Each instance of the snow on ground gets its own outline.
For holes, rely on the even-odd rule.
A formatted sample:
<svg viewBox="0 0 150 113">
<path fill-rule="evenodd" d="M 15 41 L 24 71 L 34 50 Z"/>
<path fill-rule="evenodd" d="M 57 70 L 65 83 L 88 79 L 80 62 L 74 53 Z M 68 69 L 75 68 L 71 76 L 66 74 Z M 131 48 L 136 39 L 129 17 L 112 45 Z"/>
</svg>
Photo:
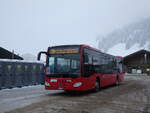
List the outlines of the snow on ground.
<svg viewBox="0 0 150 113">
<path fill-rule="evenodd" d="M 120 43 L 116 45 L 109 49 L 107 53 L 117 56 L 123 56 L 123 57 L 133 53 L 142 49 L 148 50 L 148 48 L 149 42 L 147 42 L 144 47 L 140 47 L 140 45 L 138 43 L 134 44 L 131 48 L 127 49 L 126 48 L 126 44 L 124 43 Z"/>
<path fill-rule="evenodd" d="M 0 90 L 0 113 L 6 112 L 14 109 L 23 107 L 29 105 L 33 103 L 40 102 L 41 100 L 45 100 L 47 99 L 46 95 L 51 94 L 58 92 L 61 92 L 59 91 L 48 91 L 44 89 L 44 86 L 40 85 L 36 85 L 38 86 L 31 86 L 27 87 L 19 88 L 8 89 Z"/>
<path fill-rule="evenodd" d="M 16 109 L 12 111 L 7 112 L 10 113 L 150 113 L 150 76 L 138 75 L 126 75 L 124 83 L 118 86 L 113 86 L 102 88 L 101 91 L 97 92 L 98 93 L 88 92 L 79 94 L 70 94 L 62 92 L 51 94 L 46 95 L 40 97 L 44 98 L 44 96 L 46 100 L 42 100 L 41 102 L 35 103 L 32 104 L 23 108 Z"/>
<path fill-rule="evenodd" d="M 105 113 L 150 113 L 150 76 L 142 75 L 131 75 L 127 74 L 125 77 L 125 81 L 122 85 L 118 86 L 114 86 L 103 88 L 102 88 L 100 92 L 95 93 L 89 92 L 83 94 L 75 95 L 65 93 L 62 91 L 46 91 L 42 85 L 41 85 L 19 88 L 1 90 L 0 93 L 0 113 L 8 112 L 9 113 L 84 113 L 101 113 L 102 110 Z"/>
</svg>

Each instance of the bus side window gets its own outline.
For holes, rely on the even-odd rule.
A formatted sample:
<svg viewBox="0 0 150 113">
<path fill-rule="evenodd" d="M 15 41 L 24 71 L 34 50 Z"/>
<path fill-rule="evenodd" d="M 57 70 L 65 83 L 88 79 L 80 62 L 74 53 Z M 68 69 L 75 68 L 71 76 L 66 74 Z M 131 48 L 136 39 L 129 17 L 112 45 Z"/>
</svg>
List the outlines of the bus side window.
<svg viewBox="0 0 150 113">
<path fill-rule="evenodd" d="M 87 77 L 88 77 L 94 73 L 93 59 L 92 56 L 91 56 L 86 53 L 84 55 L 84 76 Z"/>
<path fill-rule="evenodd" d="M 91 75 L 95 72 L 94 70 L 94 66 L 90 64 L 84 64 L 84 75 L 85 77 L 89 77 Z"/>
<path fill-rule="evenodd" d="M 85 53 L 84 56 L 83 60 L 84 58 L 84 64 L 89 64 L 89 57 L 87 53 Z"/>
</svg>

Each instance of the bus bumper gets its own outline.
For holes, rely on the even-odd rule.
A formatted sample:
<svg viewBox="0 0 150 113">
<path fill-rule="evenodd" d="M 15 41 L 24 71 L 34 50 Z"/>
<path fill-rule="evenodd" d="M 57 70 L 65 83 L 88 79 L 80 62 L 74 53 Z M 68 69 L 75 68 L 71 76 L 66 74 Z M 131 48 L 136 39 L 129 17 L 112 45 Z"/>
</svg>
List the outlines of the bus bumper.
<svg viewBox="0 0 150 113">
<path fill-rule="evenodd" d="M 46 78 L 45 81 L 45 89 L 48 90 L 60 90 L 75 91 L 84 91 L 88 90 L 88 87 L 85 87 L 86 85 L 85 86 L 82 78 L 71 79 L 73 78 Z"/>
</svg>

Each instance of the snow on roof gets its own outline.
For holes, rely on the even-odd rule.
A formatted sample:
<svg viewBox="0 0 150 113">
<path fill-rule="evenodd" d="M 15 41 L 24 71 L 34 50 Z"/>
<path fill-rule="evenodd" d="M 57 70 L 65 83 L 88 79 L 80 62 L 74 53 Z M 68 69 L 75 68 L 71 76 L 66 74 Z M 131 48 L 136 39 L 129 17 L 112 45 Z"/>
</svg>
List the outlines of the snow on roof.
<svg viewBox="0 0 150 113">
<path fill-rule="evenodd" d="M 44 64 L 44 62 L 42 61 L 33 61 L 21 60 L 8 59 L 0 59 L 0 61 L 5 62 L 14 62 L 27 63 L 35 63 Z"/>
</svg>

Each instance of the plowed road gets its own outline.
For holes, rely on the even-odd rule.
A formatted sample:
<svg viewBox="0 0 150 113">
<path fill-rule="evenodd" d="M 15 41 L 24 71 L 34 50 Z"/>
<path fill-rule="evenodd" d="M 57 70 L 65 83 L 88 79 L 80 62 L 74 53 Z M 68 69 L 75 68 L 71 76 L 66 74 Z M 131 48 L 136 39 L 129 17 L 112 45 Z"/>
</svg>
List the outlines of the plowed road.
<svg viewBox="0 0 150 113">
<path fill-rule="evenodd" d="M 14 113 L 150 113 L 150 76 L 126 76 L 125 81 L 122 85 L 118 86 L 112 86 L 104 88 L 100 91 L 96 93 L 90 92 L 88 92 L 80 94 L 69 94 L 62 91 L 45 91 L 42 87 L 44 86 L 37 86 L 25 88 L 8 90 L 4 90 L 0 91 L 0 111 L 1 113 L 5 112 Z"/>
</svg>

